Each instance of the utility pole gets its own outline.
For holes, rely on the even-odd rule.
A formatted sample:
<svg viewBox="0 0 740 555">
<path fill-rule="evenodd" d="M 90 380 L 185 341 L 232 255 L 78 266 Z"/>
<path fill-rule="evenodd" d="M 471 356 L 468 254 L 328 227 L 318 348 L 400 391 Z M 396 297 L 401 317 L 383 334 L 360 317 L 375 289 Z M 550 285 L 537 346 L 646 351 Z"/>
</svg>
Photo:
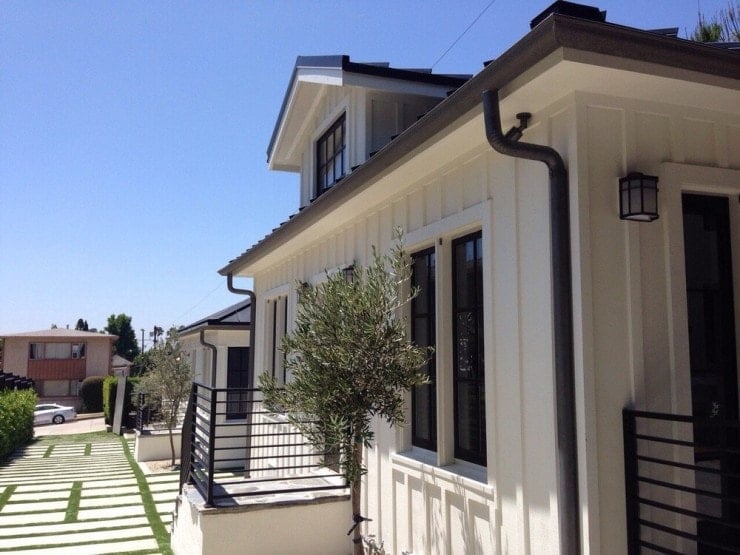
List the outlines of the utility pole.
<svg viewBox="0 0 740 555">
<path fill-rule="evenodd" d="M 143 328 L 141 328 L 142 339 L 141 346 L 141 352 L 143 353 L 145 349 L 145 342 L 144 337 L 145 329 Z"/>
</svg>

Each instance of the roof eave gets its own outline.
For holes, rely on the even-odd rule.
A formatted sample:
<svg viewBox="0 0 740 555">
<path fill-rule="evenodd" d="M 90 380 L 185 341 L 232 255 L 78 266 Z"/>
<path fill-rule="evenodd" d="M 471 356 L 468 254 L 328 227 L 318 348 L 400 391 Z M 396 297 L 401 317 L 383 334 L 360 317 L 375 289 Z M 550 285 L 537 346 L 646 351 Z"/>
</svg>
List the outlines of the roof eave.
<svg viewBox="0 0 740 555">
<path fill-rule="evenodd" d="M 735 52 L 701 44 L 662 36 L 619 25 L 590 21 L 557 14 L 552 14 L 505 52 L 385 147 L 343 179 L 342 183 L 321 196 L 283 225 L 218 271 L 222 275 L 237 274 L 286 241 L 294 237 L 380 176 L 403 157 L 479 104 L 483 90 L 501 89 L 558 49 L 583 51 L 642 62 L 649 62 L 669 67 L 734 79 L 740 77 L 740 56 Z"/>
</svg>

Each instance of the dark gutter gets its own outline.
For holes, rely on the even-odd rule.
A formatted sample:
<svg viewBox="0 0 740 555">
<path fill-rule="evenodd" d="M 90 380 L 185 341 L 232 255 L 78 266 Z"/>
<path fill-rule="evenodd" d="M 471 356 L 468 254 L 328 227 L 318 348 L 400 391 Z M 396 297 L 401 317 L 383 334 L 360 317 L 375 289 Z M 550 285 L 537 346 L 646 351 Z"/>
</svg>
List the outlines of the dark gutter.
<svg viewBox="0 0 740 555">
<path fill-rule="evenodd" d="M 200 330 L 199 338 L 201 345 L 202 345 L 211 350 L 212 357 L 211 376 L 211 387 L 214 388 L 216 387 L 216 379 L 217 357 L 217 349 L 215 345 L 205 341 L 205 328 Z"/>
<path fill-rule="evenodd" d="M 253 291 L 244 289 L 236 288 L 233 284 L 233 276 L 230 272 L 227 276 L 227 287 L 230 292 L 241 295 L 247 295 L 250 299 L 250 323 L 255 322 L 256 302 L 256 296 Z M 254 386 L 254 376 L 255 370 L 254 365 L 255 355 L 254 351 L 255 345 L 255 335 L 253 327 L 250 324 L 250 336 L 249 345 L 250 349 L 249 356 L 249 369 L 250 375 L 248 387 L 253 388 Z"/>
<path fill-rule="evenodd" d="M 560 553 L 576 555 L 580 553 L 580 527 L 576 422 L 572 279 L 571 266 L 569 203 L 569 188 L 567 171 L 561 155 L 551 147 L 535 144 L 518 142 L 507 138 L 502 131 L 497 90 L 483 92 L 482 99 L 487 140 L 494 150 L 506 156 L 544 162 L 549 172 L 551 257 L 552 278 L 554 355 L 555 363 L 555 389 L 558 457 L 558 480 Z"/>
<path fill-rule="evenodd" d="M 583 20 L 554 13 L 540 23 L 517 43 L 432 109 L 428 113 L 328 191 L 298 213 L 294 217 L 218 271 L 223 275 L 238 272 L 240 268 L 255 261 L 305 230 L 315 222 L 392 170 L 395 165 L 420 146 L 480 104 L 481 93 L 485 90 L 499 90 L 552 53 L 560 48 L 589 52 L 626 59 L 641 63 L 646 62 L 723 78 L 740 79 L 740 57 L 736 52 L 612 24 Z"/>
</svg>

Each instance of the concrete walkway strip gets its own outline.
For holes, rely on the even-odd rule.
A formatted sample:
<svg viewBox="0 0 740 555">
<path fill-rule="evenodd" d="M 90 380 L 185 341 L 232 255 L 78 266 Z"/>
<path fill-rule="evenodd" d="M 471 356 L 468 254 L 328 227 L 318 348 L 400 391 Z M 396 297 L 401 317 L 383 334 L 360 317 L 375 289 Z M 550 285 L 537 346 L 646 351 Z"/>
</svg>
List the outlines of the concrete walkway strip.
<svg viewBox="0 0 740 555">
<path fill-rule="evenodd" d="M 171 553 L 168 545 L 159 544 L 154 531 L 170 524 L 179 486 L 179 472 L 145 475 L 146 485 L 139 488 L 140 470 L 134 471 L 129 453 L 134 450 L 129 440 L 125 446 L 119 437 L 91 435 L 89 442 L 82 436 L 74 436 L 75 443 L 64 443 L 62 436 L 47 438 L 22 450 L 0 467 L 0 553 L 17 553 L 23 555 L 57 555 L 73 553 L 77 555 L 97 555 L 127 553 Z M 143 491 L 157 512 L 147 514 L 142 498 Z"/>
</svg>

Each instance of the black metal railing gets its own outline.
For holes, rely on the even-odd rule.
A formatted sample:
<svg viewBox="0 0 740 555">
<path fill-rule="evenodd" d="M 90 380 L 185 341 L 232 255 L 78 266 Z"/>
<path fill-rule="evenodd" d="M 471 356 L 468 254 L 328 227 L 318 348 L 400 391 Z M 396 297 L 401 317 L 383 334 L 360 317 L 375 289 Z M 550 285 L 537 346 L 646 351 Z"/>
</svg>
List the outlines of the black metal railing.
<svg viewBox="0 0 740 555">
<path fill-rule="evenodd" d="M 194 382 L 188 407 L 188 421 L 183 428 L 183 467 L 188 460 L 187 482 L 194 486 L 209 506 L 233 505 L 241 499 L 272 494 L 289 494 L 343 489 L 347 487 L 345 478 L 324 464 L 324 458 L 331 459 L 331 453 L 316 450 L 299 430 L 282 414 L 271 411 L 265 406 L 261 390 L 244 388 L 218 389 Z M 305 421 L 309 426 L 321 423 Z"/>
<path fill-rule="evenodd" d="M 623 409 L 623 422 L 628 554 L 654 553 L 740 554 L 740 444 L 738 440 L 740 429 L 739 421 L 650 412 Z"/>
<path fill-rule="evenodd" d="M 5 390 L 15 390 L 30 389 L 34 388 L 35 383 L 34 380 L 26 377 L 16 375 L 12 373 L 7 373 L 0 370 L 0 391 Z"/>
<path fill-rule="evenodd" d="M 168 413 L 172 406 L 171 401 L 164 400 L 156 402 L 152 402 L 151 397 L 144 393 L 139 393 L 137 397 L 136 416 L 135 428 L 141 433 L 147 432 L 153 430 L 160 430 L 168 428 L 163 415 Z M 177 421 L 175 428 L 180 428 L 184 420 L 184 411 L 181 405 Z"/>
<path fill-rule="evenodd" d="M 139 393 L 137 398 L 136 421 L 135 427 L 140 432 L 144 432 L 147 426 L 148 426 L 152 423 L 153 409 L 147 403 L 147 396 L 143 393 Z"/>
</svg>

